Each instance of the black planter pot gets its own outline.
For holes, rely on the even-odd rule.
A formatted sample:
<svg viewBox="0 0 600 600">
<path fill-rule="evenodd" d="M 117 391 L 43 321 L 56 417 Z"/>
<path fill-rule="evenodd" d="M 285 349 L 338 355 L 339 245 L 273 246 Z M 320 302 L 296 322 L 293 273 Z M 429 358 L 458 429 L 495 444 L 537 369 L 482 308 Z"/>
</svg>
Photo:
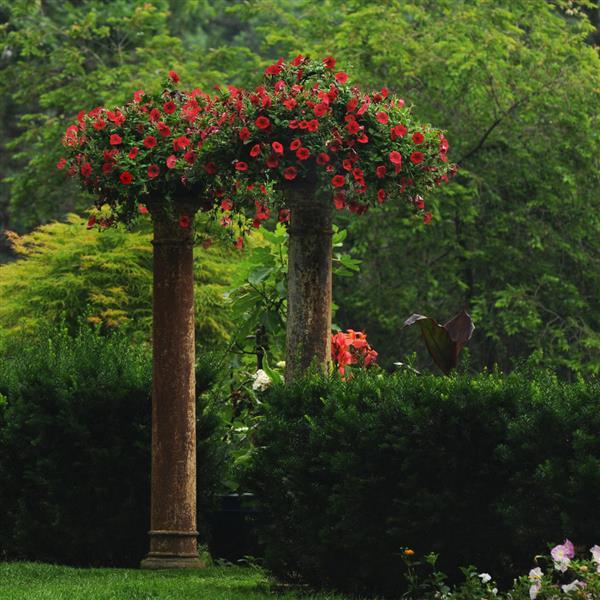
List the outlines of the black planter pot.
<svg viewBox="0 0 600 600">
<path fill-rule="evenodd" d="M 259 558 L 263 556 L 263 552 L 259 542 L 257 533 L 262 514 L 256 507 L 254 495 L 249 493 L 242 494 L 227 494 L 219 497 L 219 508 L 211 515 L 209 523 L 210 530 L 209 551 L 213 559 L 223 559 L 233 563 L 248 556 Z"/>
</svg>

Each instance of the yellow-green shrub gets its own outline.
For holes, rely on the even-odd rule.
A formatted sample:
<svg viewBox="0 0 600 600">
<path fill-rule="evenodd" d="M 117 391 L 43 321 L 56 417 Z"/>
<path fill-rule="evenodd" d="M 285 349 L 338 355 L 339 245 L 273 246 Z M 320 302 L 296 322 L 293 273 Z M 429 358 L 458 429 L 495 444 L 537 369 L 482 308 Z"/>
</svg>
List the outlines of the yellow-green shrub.
<svg viewBox="0 0 600 600">
<path fill-rule="evenodd" d="M 84 218 L 70 214 L 64 223 L 55 222 L 41 227 L 26 235 L 10 234 L 11 245 L 18 256 L 17 260 L 0 266 L 0 347 L 9 343 L 15 334 L 35 332 L 41 323 L 64 322 L 69 326 L 75 326 L 79 320 L 84 319 L 108 329 L 118 328 L 130 334 L 134 340 L 149 339 L 151 330 L 152 258 L 151 232 L 148 224 L 131 231 L 116 227 L 105 231 L 87 230 Z M 239 252 L 214 245 L 210 249 L 195 248 L 196 312 L 197 338 L 201 346 L 213 346 L 227 339 L 230 326 L 229 309 L 224 298 L 239 260 Z"/>
</svg>

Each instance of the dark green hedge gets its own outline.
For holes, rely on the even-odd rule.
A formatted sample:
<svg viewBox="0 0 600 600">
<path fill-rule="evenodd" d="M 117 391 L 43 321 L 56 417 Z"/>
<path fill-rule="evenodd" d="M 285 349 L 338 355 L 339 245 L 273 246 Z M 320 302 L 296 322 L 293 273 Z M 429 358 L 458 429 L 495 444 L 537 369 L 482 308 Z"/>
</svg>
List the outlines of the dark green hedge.
<svg viewBox="0 0 600 600">
<path fill-rule="evenodd" d="M 299 577 L 311 584 L 356 593 L 395 595 L 402 587 L 401 547 L 409 546 L 419 554 L 439 551 L 441 569 L 454 573 L 459 565 L 474 564 L 501 580 L 530 567 L 533 555 L 547 549 L 547 542 L 562 542 L 566 535 L 584 545 L 600 541 L 600 384 L 592 383 L 561 384 L 548 375 L 516 376 L 444 377 L 407 375 L 389 376 L 364 375 L 345 383 L 335 379 L 310 378 L 287 387 L 273 386 L 265 402 L 265 414 L 257 433 L 257 450 L 246 478 L 266 513 L 261 532 L 267 549 L 266 565 L 281 577 Z"/>
<path fill-rule="evenodd" d="M 148 550 L 151 413 L 151 366 L 148 348 L 131 346 L 121 335 L 102 337 L 89 330 L 83 330 L 75 339 L 62 332 L 55 332 L 0 359 L 0 409 L 0 557 L 58 562 L 79 565 L 136 565 Z M 204 523 L 218 485 L 223 455 L 217 432 L 218 420 L 198 402 L 198 461 L 202 466 L 198 476 L 200 524 Z M 203 363 L 199 379 L 205 387 L 210 384 L 209 369 Z"/>
</svg>

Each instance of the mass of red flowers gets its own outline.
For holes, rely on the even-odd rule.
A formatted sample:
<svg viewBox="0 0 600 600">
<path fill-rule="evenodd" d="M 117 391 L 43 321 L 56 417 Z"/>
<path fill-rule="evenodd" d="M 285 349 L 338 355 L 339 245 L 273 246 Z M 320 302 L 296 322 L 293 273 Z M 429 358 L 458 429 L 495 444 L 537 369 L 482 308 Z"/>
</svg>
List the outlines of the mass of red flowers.
<svg viewBox="0 0 600 600">
<path fill-rule="evenodd" d="M 94 195 L 98 211 L 93 217 L 101 226 L 130 221 L 142 213 L 139 205 L 150 208 L 185 197 L 202 210 L 214 210 L 224 227 L 236 228 L 235 239 L 238 246 L 245 229 L 260 226 L 273 215 L 285 221 L 294 207 L 287 205 L 287 189 L 310 185 L 316 194 L 329 199 L 334 207 L 362 215 L 370 206 L 405 198 L 426 223 L 432 219 L 423 199 L 424 192 L 447 181 L 456 169 L 448 161 L 449 144 L 442 132 L 417 121 L 404 101 L 384 89 L 367 93 L 351 83 L 348 75 L 337 68 L 334 57 L 315 61 L 299 55 L 288 64 L 281 59 L 266 69 L 263 83 L 251 91 L 231 86 L 211 96 L 197 88 L 187 92 L 179 90 L 179 76 L 172 70 L 160 93 L 134 92 L 131 102 L 111 110 L 100 107 L 78 113 L 77 122 L 67 128 L 63 140 L 67 155 L 57 163 L 57 168 L 78 179 L 83 187 Z"/>
<path fill-rule="evenodd" d="M 392 95 L 387 88 L 368 93 L 351 84 L 347 74 L 338 70 L 332 56 L 320 61 L 298 56 L 288 64 L 281 60 L 266 69 L 263 83 L 251 92 L 231 87 L 222 101 L 226 110 L 220 124 L 220 132 L 213 140 L 223 163 L 232 165 L 238 190 L 264 180 L 275 181 L 284 193 L 270 200 L 286 205 L 285 188 L 315 182 L 318 194 L 328 195 L 336 208 L 362 214 L 371 206 L 403 198 L 409 201 L 428 223 L 432 215 L 426 211 L 422 195 L 435 186 L 447 182 L 456 169 L 448 160 L 449 143 L 442 132 L 416 120 L 403 100 Z M 234 209 L 244 198 L 234 198 Z"/>
<path fill-rule="evenodd" d="M 345 332 L 340 332 L 332 335 L 331 345 L 332 359 L 336 368 L 341 375 L 347 375 L 347 366 L 355 366 L 366 368 L 375 364 L 377 359 L 378 353 L 370 347 L 367 341 L 365 333 L 349 329 Z"/>
<path fill-rule="evenodd" d="M 149 214 L 146 207 L 169 202 L 184 195 L 201 209 L 212 209 L 215 196 L 204 194 L 205 189 L 213 193 L 212 181 L 216 172 L 202 158 L 202 150 L 207 138 L 215 131 L 215 99 L 197 88 L 187 92 L 178 89 L 179 77 L 175 71 L 171 71 L 160 93 L 150 93 L 143 90 L 134 91 L 131 102 L 111 110 L 101 106 L 78 114 L 76 123 L 67 128 L 62 142 L 68 155 L 57 163 L 57 168 L 74 177 L 78 177 L 82 187 L 94 195 L 97 209 L 90 217 L 90 221 L 104 227 L 117 222 L 129 222 L 139 214 Z M 189 218 L 181 218 L 182 227 L 189 222 Z"/>
</svg>

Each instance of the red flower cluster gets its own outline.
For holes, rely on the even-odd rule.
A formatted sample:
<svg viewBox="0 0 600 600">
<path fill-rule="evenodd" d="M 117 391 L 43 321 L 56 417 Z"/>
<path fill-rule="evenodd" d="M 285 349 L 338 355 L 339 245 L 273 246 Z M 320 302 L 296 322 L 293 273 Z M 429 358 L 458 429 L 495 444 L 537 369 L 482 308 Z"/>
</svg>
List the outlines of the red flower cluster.
<svg viewBox="0 0 600 600">
<path fill-rule="evenodd" d="M 331 56 L 319 62 L 299 56 L 287 64 L 281 59 L 266 69 L 263 83 L 252 92 L 231 87 L 222 101 L 227 111 L 220 120 L 221 149 L 227 147 L 232 157 L 222 163 L 234 165 L 234 173 L 225 172 L 220 175 L 232 177 L 242 189 L 247 182 L 275 181 L 283 191 L 289 185 L 303 184 L 306 180 L 316 180 L 321 189 L 330 192 L 335 207 L 362 215 L 370 206 L 403 196 L 428 220 L 425 205 L 417 204 L 414 199 L 433 187 L 447 181 L 456 170 L 447 160 L 448 142 L 440 131 L 416 122 L 402 99 L 391 96 L 387 88 L 371 93 L 364 93 L 357 87 L 348 84 L 348 74 L 334 71 L 335 61 Z M 285 194 L 275 201 L 285 204 Z M 241 198 L 236 200 L 236 207 L 240 204 Z"/>
<path fill-rule="evenodd" d="M 332 359 L 338 372 L 344 376 L 346 373 L 346 367 L 353 365 L 366 368 L 376 363 L 378 353 L 370 347 L 366 339 L 366 334 L 362 332 L 357 332 L 349 328 L 346 332 L 341 332 L 332 335 L 332 341 L 331 345 Z"/>
<path fill-rule="evenodd" d="M 82 185 L 97 196 L 97 205 L 112 207 L 110 222 L 129 221 L 139 214 L 138 205 L 142 202 L 152 213 L 153 205 L 184 196 L 195 201 L 201 210 L 216 210 L 222 225 L 232 229 L 232 240 L 248 229 L 258 227 L 273 215 L 289 215 L 286 190 L 295 186 L 311 184 L 330 194 L 334 207 L 362 215 L 369 207 L 400 198 L 408 200 L 427 224 L 432 216 L 426 209 L 422 194 L 447 180 L 456 170 L 448 161 L 448 142 L 442 132 L 416 121 L 402 99 L 392 96 L 387 88 L 369 94 L 350 84 L 348 74 L 337 69 L 333 56 L 318 61 L 299 56 L 287 63 L 281 59 L 266 69 L 263 83 L 251 91 L 230 86 L 213 97 L 197 89 L 187 92 L 178 90 L 179 75 L 171 70 L 161 93 L 150 94 L 138 89 L 129 103 L 112 111 L 101 107 L 78 114 L 77 123 L 67 128 L 63 141 L 69 155 L 57 162 L 57 168 L 79 178 Z M 98 218 L 99 225 L 108 223 L 105 210 Z M 242 212 L 248 217 L 247 224 L 233 215 Z"/>
<path fill-rule="evenodd" d="M 79 113 L 76 124 L 68 127 L 62 141 L 69 155 L 58 162 L 57 168 L 66 169 L 67 175 L 78 176 L 83 187 L 96 195 L 98 208 L 105 206 L 93 214 L 95 222 L 100 226 L 133 219 L 138 214 L 147 214 L 152 205 L 186 193 L 193 199 L 193 191 L 199 189 L 213 189 L 215 171 L 200 159 L 203 146 L 214 131 L 217 106 L 215 99 L 197 89 L 185 93 L 175 88 L 180 79 L 175 71 L 170 71 L 162 92 L 158 94 L 149 94 L 141 90 L 134 92 L 132 101 L 112 111 L 101 107 Z M 213 202 L 204 200 L 203 209 L 212 208 Z M 144 202 L 144 212 L 138 210 L 139 202 Z M 107 213 L 106 205 L 113 210 Z"/>
</svg>

